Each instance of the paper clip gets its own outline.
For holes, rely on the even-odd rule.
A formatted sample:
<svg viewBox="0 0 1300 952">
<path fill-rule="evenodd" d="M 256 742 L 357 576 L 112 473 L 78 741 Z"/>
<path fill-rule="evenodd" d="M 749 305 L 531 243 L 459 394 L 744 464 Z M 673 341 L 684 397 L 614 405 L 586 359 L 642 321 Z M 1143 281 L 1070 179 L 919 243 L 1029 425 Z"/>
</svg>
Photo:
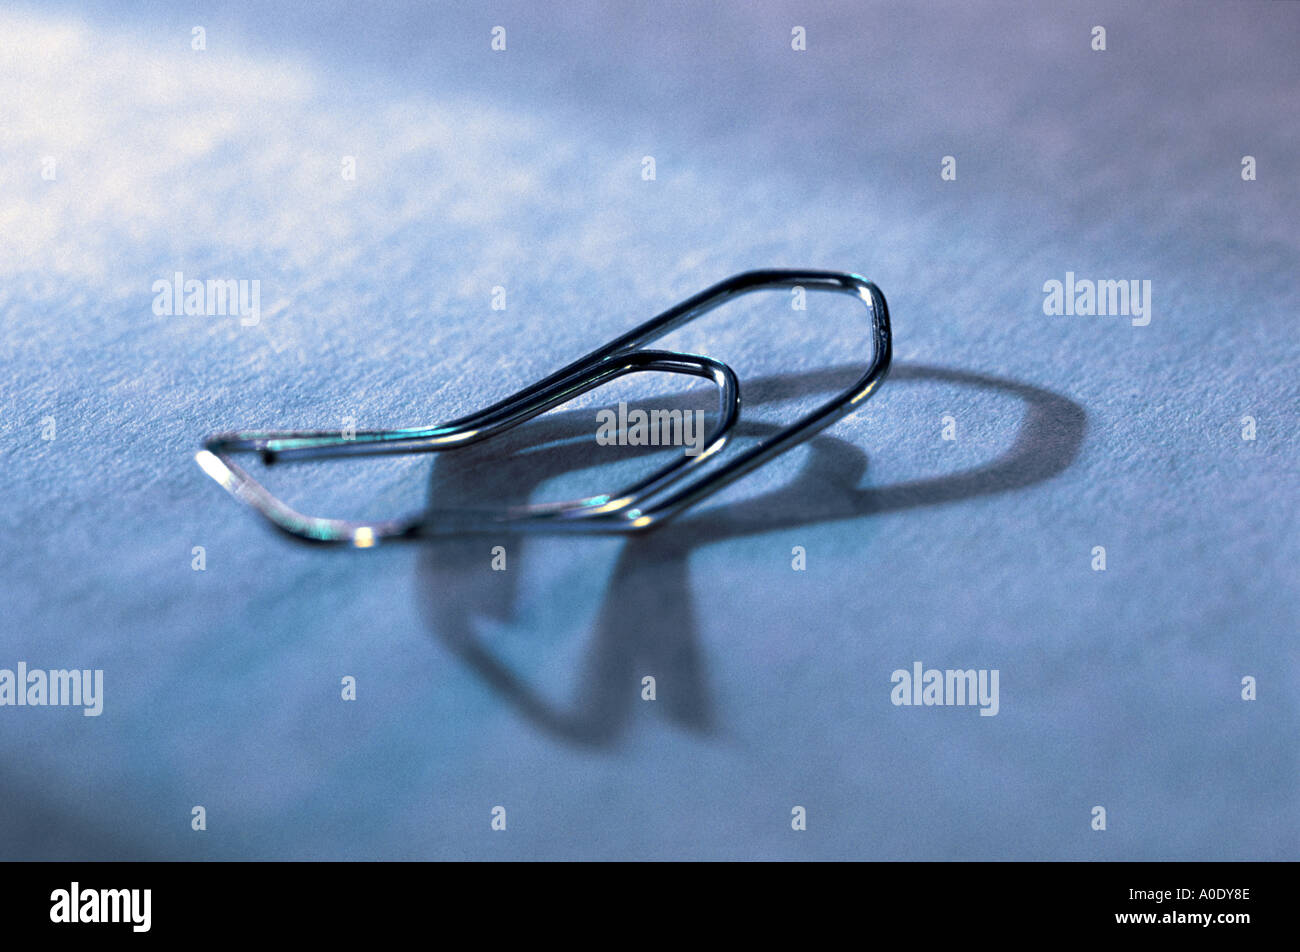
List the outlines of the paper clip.
<svg viewBox="0 0 1300 952">
<path fill-rule="evenodd" d="M 876 285 L 852 273 L 782 269 L 753 271 L 735 275 L 691 297 L 587 355 L 484 410 L 450 422 L 426 427 L 363 431 L 279 431 L 223 433 L 207 437 L 195 459 L 203 470 L 233 495 L 253 507 L 281 531 L 304 541 L 369 548 L 386 539 L 507 530 L 634 532 L 659 524 L 848 415 L 873 394 L 891 364 L 891 336 L 886 300 Z M 237 453 L 258 453 L 266 463 L 323 457 L 445 451 L 488 439 L 615 379 L 637 372 L 679 373 L 712 380 L 718 386 L 719 418 L 699 454 L 682 456 L 619 492 L 569 501 L 439 513 L 436 522 L 424 513 L 386 521 L 362 522 L 305 516 L 279 500 L 230 458 Z M 719 457 L 741 413 L 740 387 L 733 370 L 722 362 L 703 356 L 642 349 L 649 343 L 741 295 L 758 290 L 796 287 L 855 295 L 871 310 L 872 356 L 862 376 L 840 394 L 779 432 L 728 460 Z"/>
</svg>

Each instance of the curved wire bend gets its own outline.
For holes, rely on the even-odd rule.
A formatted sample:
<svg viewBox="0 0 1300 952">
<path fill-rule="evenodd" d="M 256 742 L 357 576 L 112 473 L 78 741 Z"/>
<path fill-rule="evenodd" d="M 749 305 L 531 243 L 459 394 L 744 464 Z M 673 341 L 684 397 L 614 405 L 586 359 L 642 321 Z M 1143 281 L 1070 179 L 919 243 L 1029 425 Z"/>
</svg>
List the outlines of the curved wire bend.
<svg viewBox="0 0 1300 952">
<path fill-rule="evenodd" d="M 484 410 L 444 424 L 391 430 L 233 432 L 209 436 L 195 458 L 202 469 L 233 495 L 252 506 L 279 529 L 304 541 L 369 547 L 384 539 L 501 530 L 632 532 L 658 524 L 848 415 L 874 393 L 891 361 L 891 337 L 886 299 L 874 284 L 850 273 L 782 269 L 744 272 L 711 286 L 547 377 Z M 361 522 L 305 516 L 280 501 L 230 458 L 236 453 L 258 453 L 265 462 L 337 456 L 444 451 L 490 438 L 619 377 L 636 372 L 680 373 L 712 380 L 719 388 L 719 419 L 698 455 L 679 458 L 619 492 L 565 502 L 439 513 L 436 524 L 423 514 L 378 522 Z M 706 472 L 695 474 L 721 453 L 740 414 L 739 384 L 730 366 L 709 357 L 641 349 L 643 346 L 736 297 L 757 290 L 795 287 L 849 294 L 860 298 L 871 311 L 872 357 L 863 375 L 842 393 L 764 441 Z"/>
</svg>

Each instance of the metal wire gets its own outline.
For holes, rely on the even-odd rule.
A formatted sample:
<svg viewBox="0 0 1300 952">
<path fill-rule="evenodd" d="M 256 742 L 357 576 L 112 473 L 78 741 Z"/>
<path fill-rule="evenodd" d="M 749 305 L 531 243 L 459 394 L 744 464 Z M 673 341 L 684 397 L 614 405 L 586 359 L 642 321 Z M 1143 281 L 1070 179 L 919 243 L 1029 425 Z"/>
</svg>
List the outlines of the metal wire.
<svg viewBox="0 0 1300 952">
<path fill-rule="evenodd" d="M 304 541 L 370 547 L 386 539 L 504 530 L 537 531 L 634 532 L 657 525 L 851 413 L 876 390 L 891 361 L 891 337 L 886 299 L 875 285 L 852 273 L 776 269 L 745 272 L 719 282 L 510 397 L 469 416 L 434 426 L 362 431 L 268 431 L 223 433 L 208 437 L 195 458 L 202 469 L 233 495 L 250 505 L 280 530 Z M 391 520 L 364 522 L 306 516 L 283 503 L 230 458 L 237 453 L 257 453 L 267 463 L 344 456 L 446 451 L 491 438 L 614 379 L 640 371 L 684 374 L 712 380 L 719 389 L 719 419 L 697 456 L 684 455 L 620 491 L 564 502 L 439 512 L 435 521 L 423 513 Z M 795 287 L 848 294 L 861 299 L 871 312 L 872 355 L 862 376 L 838 396 L 729 461 L 720 456 L 740 415 L 740 389 L 735 374 L 726 364 L 708 357 L 642 349 L 647 344 L 739 296 L 757 290 Z"/>
</svg>

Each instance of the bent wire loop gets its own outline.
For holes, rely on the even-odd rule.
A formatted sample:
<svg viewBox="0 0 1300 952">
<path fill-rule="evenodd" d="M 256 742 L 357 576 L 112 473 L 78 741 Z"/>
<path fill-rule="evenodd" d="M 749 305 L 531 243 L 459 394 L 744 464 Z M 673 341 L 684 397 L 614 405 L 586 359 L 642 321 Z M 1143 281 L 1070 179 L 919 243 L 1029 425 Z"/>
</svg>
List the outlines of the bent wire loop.
<svg viewBox="0 0 1300 952">
<path fill-rule="evenodd" d="M 891 338 L 886 299 L 874 284 L 852 273 L 784 269 L 745 272 L 715 284 L 512 396 L 469 416 L 433 426 L 367 431 L 269 431 L 222 433 L 207 438 L 195 459 L 203 470 L 233 495 L 252 506 L 280 530 L 305 541 L 369 547 L 384 539 L 501 530 L 633 532 L 657 525 L 851 413 L 875 391 L 891 361 Z M 266 463 L 340 456 L 445 451 L 486 440 L 621 376 L 644 371 L 685 374 L 712 380 L 719 390 L 719 419 L 697 456 L 684 455 L 618 492 L 564 502 L 521 505 L 489 510 L 462 509 L 375 522 L 308 517 L 280 501 L 231 459 L 237 453 L 258 453 Z M 741 414 L 740 386 L 731 367 L 709 357 L 642 349 L 651 342 L 736 297 L 757 290 L 795 287 L 848 294 L 861 299 L 871 313 L 872 356 L 861 377 L 837 396 L 764 441 L 724 462 L 719 456 Z"/>
</svg>

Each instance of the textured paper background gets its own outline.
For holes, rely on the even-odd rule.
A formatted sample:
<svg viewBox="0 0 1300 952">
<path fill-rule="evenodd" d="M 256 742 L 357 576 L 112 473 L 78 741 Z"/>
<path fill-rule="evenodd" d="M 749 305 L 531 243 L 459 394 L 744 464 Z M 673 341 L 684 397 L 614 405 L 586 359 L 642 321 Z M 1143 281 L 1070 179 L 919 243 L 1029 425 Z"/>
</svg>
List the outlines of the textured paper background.
<svg viewBox="0 0 1300 952">
<path fill-rule="evenodd" d="M 104 668 L 104 715 L 56 709 L 0 709 L 0 853 L 7 857 L 423 857 L 1292 858 L 1297 856 L 1297 492 L 1300 4 L 844 4 L 458 5 L 142 8 L 57 4 L 7 11 L 0 22 L 0 308 L 3 312 L 4 631 L 2 665 Z M 273 534 L 202 474 L 190 458 L 203 434 L 229 428 L 415 424 L 448 418 L 504 395 L 721 277 L 751 267 L 800 265 L 858 271 L 881 285 L 894 313 L 895 369 L 870 406 L 689 518 L 641 540 L 535 539 L 509 543 L 509 572 L 488 571 L 489 539 L 344 552 L 303 549 Z M 854 303 L 812 297 L 804 314 L 780 297 L 719 312 L 664 342 L 731 362 L 756 420 L 785 420 L 851 373 L 866 343 Z M 487 492 L 520 492 L 580 464 L 581 454 L 541 451 L 513 469 L 486 456 L 288 468 L 270 477 L 321 512 L 390 514 Z M 888 676 L 912 664 L 1001 670 L 1001 713 L 893 707 Z M 174 273 L 261 280 L 262 319 L 154 316 L 150 285 Z M 1153 320 L 1043 316 L 1041 285 L 1065 275 L 1153 281 Z M 553 433 L 590 433 L 591 409 L 562 418 Z M 1088 50 L 1092 25 L 1108 27 L 1108 51 Z M 488 831 L 495 804 L 508 807 L 508 832 Z M 189 831 L 192 805 L 207 807 L 208 832 Z M 959 421 L 956 444 L 938 439 L 944 413 Z M 659 700 L 638 699 L 643 674 L 657 676 Z M 1092 805 L 1108 808 L 1107 832 L 1088 829 Z M 358 678 L 357 702 L 339 700 L 339 678 Z M 1259 701 L 1239 700 L 1245 674 L 1259 678 Z M 792 805 L 808 808 L 808 831 L 790 831 Z M 1242 155 L 1257 157 L 1259 181 L 1240 180 Z M 957 182 L 939 181 L 944 154 L 958 158 Z M 793 24 L 807 27 L 809 50 L 790 51 Z M 508 27 L 507 52 L 488 49 L 495 24 Z M 1107 546 L 1107 572 L 1089 570 L 1093 545 Z M 190 571 L 193 545 L 206 547 L 207 572 Z M 792 546 L 807 548 L 808 571 L 791 571 Z M 341 179 L 342 155 L 357 156 L 357 181 Z M 192 25 L 207 29 L 207 51 L 190 50 Z M 489 308 L 494 285 L 507 287 L 507 310 Z M 1246 414 L 1258 419 L 1257 441 L 1239 438 Z M 57 156 L 57 180 L 41 180 L 43 156 Z M 640 179 L 642 156 L 656 157 L 657 180 Z"/>
</svg>

